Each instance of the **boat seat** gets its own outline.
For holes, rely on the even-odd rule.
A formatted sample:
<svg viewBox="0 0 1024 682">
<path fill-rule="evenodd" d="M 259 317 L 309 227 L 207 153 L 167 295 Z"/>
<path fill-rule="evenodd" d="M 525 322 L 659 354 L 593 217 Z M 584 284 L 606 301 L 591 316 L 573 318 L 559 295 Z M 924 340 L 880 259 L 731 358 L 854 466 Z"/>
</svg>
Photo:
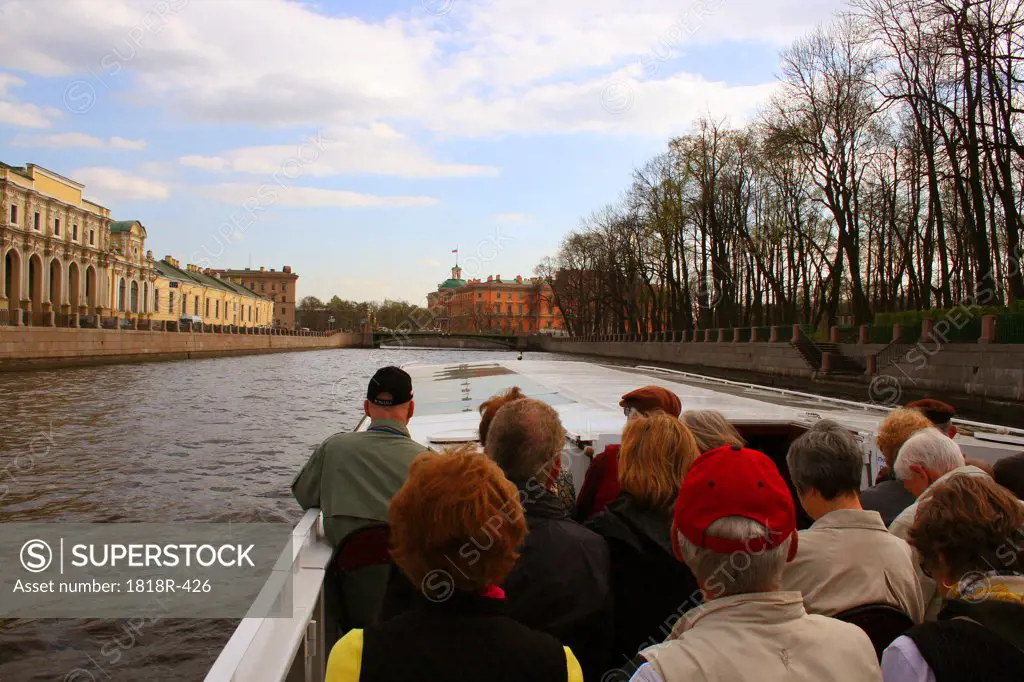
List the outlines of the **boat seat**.
<svg viewBox="0 0 1024 682">
<path fill-rule="evenodd" d="M 392 560 L 389 549 L 390 530 L 387 523 L 378 523 L 366 526 L 349 534 L 342 542 L 336 551 L 332 562 L 335 571 L 340 574 L 369 566 L 390 564 Z"/>
<path fill-rule="evenodd" d="M 912 627 L 914 623 L 910 616 L 896 607 L 886 604 L 866 604 L 852 608 L 832 616 L 838 620 L 857 625 L 868 635 L 880 661 L 883 652 L 893 641 Z"/>
<path fill-rule="evenodd" d="M 326 644 L 329 648 L 347 632 L 354 628 L 367 627 L 375 618 L 367 613 L 364 606 L 357 607 L 358 613 L 351 610 L 351 604 L 346 604 L 345 587 L 350 574 L 354 580 L 356 572 L 378 566 L 385 567 L 393 562 L 389 551 L 390 527 L 385 523 L 374 523 L 352 532 L 344 539 L 334 553 L 324 585 L 327 613 L 325 617 L 327 623 Z M 386 577 L 381 577 L 381 584 L 385 584 Z"/>
</svg>

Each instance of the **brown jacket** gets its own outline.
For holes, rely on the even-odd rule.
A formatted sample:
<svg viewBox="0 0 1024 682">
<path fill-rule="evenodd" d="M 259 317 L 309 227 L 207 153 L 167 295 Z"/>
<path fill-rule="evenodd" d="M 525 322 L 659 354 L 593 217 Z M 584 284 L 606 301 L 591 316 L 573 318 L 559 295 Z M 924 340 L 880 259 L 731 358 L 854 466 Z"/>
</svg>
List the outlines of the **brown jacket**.
<svg viewBox="0 0 1024 682">
<path fill-rule="evenodd" d="M 776 592 L 735 595 L 712 600 L 680 617 L 674 632 L 666 642 L 644 650 L 642 654 L 665 682 L 755 681 L 761 682 L 881 682 L 882 678 L 875 651 L 866 634 L 856 626 L 818 615 L 808 615 L 804 608 L 801 594 L 796 592 Z"/>
<path fill-rule="evenodd" d="M 852 607 L 867 604 L 887 604 L 903 610 L 918 624 L 924 617 L 924 603 L 911 548 L 905 541 L 890 534 L 879 512 L 858 510 L 836 510 L 820 518 L 809 529 L 799 532 L 798 553 L 793 562 L 787 565 L 783 578 L 783 590 L 802 592 L 806 610 L 811 613 L 833 616 Z"/>
</svg>

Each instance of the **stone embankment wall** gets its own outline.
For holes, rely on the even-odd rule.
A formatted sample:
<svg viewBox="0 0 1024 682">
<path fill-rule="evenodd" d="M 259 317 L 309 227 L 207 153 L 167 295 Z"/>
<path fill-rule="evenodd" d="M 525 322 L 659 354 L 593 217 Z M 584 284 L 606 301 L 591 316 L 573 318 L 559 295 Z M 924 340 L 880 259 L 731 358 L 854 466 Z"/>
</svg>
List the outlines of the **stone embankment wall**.
<svg viewBox="0 0 1024 682">
<path fill-rule="evenodd" d="M 509 346 L 500 342 L 483 339 L 469 339 L 465 338 L 436 336 L 437 337 L 423 337 L 395 335 L 396 336 L 386 336 L 380 339 L 380 346 L 391 348 L 417 348 L 483 350 L 509 350 Z"/>
<path fill-rule="evenodd" d="M 1 327 L 0 332 L 0 371 L 53 368 L 58 367 L 155 361 L 352 347 L 367 347 L 373 345 L 368 334 L 340 332 L 332 335 L 297 335 L 206 333 L 29 327 Z"/>
<path fill-rule="evenodd" d="M 580 341 L 574 340 L 540 339 L 536 343 L 536 350 L 621 359 L 643 363 L 675 366 L 690 371 L 771 384 L 806 388 L 814 393 L 821 388 L 838 387 L 855 400 L 901 404 L 926 394 L 959 398 L 957 402 L 998 403 L 1024 403 L 1024 344 L 982 344 L 919 342 L 908 344 L 909 351 L 902 362 L 863 376 L 831 374 L 811 368 L 796 348 L 789 343 L 739 342 Z M 877 344 L 842 344 L 838 347 L 845 356 L 864 359 L 879 353 L 885 346 Z"/>
</svg>

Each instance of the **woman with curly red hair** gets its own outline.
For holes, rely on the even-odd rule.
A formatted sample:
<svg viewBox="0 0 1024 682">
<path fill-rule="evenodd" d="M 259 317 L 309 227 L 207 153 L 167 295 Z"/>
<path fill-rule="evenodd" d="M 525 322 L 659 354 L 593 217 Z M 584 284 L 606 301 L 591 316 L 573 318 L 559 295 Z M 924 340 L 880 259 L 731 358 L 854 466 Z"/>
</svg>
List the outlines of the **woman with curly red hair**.
<svg viewBox="0 0 1024 682">
<path fill-rule="evenodd" d="M 455 677 L 497 681 L 582 682 L 582 671 L 573 653 L 553 637 L 531 629 L 503 614 L 504 594 L 500 587 L 518 559 L 517 551 L 527 532 L 520 495 L 495 463 L 469 447 L 439 454 L 422 453 L 412 463 L 407 481 L 391 501 L 389 511 L 392 555 L 399 568 L 420 590 L 415 608 L 382 624 L 348 632 L 330 652 L 326 682 L 428 682 Z"/>
<path fill-rule="evenodd" d="M 1020 680 L 1024 664 L 1024 507 L 1011 493 L 986 476 L 958 476 L 936 484 L 918 510 L 907 540 L 918 552 L 922 570 L 936 581 L 944 602 L 937 621 L 916 626 L 894 641 L 883 654 L 882 667 L 884 682 L 975 682 L 1007 682 Z"/>
</svg>

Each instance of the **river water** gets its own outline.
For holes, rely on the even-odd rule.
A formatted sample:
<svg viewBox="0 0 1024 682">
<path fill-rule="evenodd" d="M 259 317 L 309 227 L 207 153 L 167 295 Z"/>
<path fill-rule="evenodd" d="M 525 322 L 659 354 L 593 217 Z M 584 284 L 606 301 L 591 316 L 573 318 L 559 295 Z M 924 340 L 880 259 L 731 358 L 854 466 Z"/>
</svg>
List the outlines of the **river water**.
<svg viewBox="0 0 1024 682">
<path fill-rule="evenodd" d="M 176 362 L 0 374 L 0 522 L 150 522 L 199 521 L 220 522 L 297 521 L 302 515 L 290 492 L 290 482 L 319 442 L 334 432 L 351 430 L 360 419 L 367 382 L 378 366 L 413 362 L 447 364 L 515 358 L 509 352 L 381 349 L 347 349 Z M 165 620 L 133 628 L 124 620 L 0 620 L 0 682 L 164 682 L 201 680 L 235 627 L 236 620 Z M 574 359 L 554 354 L 528 354 L 528 359 Z"/>
</svg>

